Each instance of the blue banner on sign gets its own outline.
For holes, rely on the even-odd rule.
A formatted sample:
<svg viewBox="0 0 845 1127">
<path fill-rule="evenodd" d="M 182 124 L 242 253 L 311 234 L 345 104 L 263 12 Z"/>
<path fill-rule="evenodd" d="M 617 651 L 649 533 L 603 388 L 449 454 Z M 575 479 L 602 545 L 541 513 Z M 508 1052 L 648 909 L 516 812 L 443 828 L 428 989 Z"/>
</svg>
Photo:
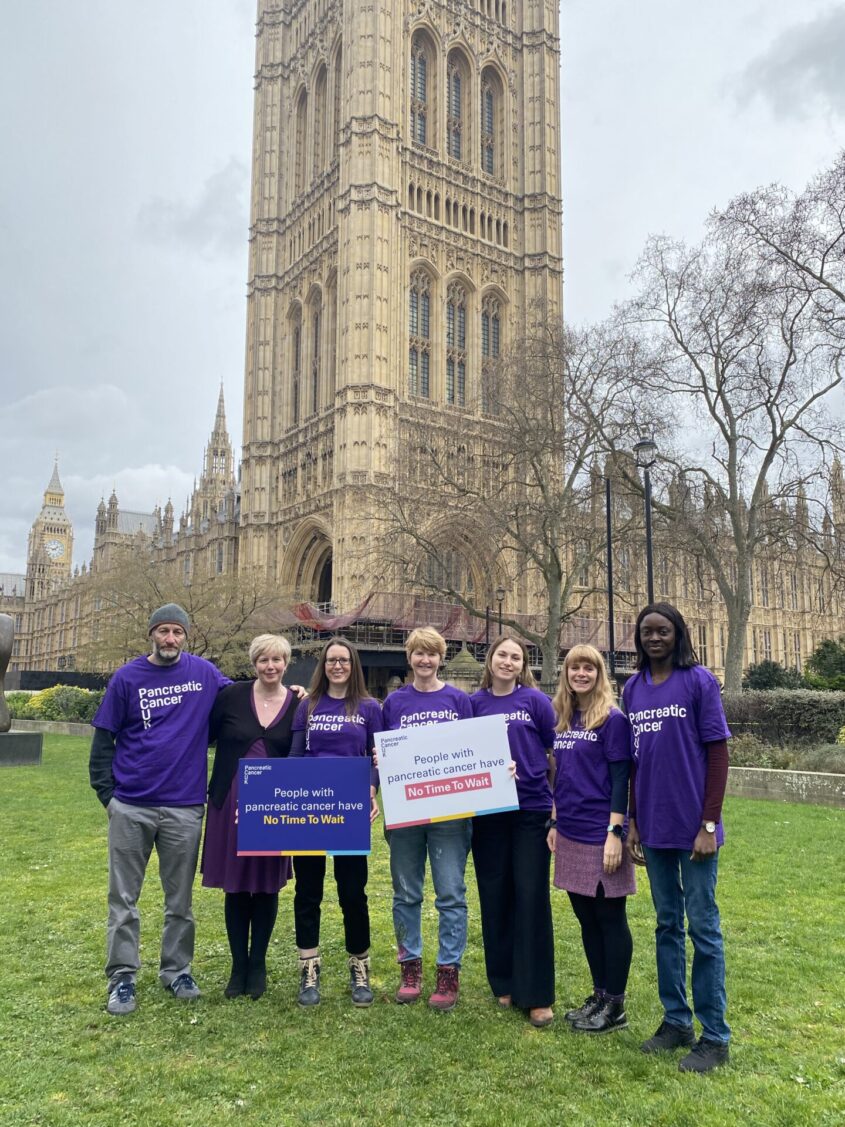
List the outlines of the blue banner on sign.
<svg viewBox="0 0 845 1127">
<path fill-rule="evenodd" d="M 238 825 L 238 856 L 369 854 L 370 848 L 370 759 L 365 757 L 305 758 L 246 759 L 239 762 Z"/>
</svg>

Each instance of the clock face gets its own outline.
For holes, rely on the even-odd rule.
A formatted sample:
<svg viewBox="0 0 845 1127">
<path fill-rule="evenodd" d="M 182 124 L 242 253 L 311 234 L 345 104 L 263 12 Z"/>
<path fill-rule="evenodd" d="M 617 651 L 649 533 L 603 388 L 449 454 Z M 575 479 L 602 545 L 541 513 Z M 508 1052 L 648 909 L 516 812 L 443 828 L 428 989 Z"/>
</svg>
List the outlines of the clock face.
<svg viewBox="0 0 845 1127">
<path fill-rule="evenodd" d="M 53 560 L 58 560 L 65 554 L 65 546 L 59 539 L 51 539 L 45 543 L 45 550 L 48 556 Z"/>
</svg>

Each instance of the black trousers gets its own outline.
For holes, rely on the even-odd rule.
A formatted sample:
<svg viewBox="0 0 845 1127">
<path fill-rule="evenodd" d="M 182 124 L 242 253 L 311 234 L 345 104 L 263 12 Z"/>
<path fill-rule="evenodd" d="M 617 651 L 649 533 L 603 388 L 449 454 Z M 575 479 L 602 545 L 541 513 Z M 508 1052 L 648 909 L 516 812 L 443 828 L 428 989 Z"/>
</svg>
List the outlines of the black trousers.
<svg viewBox="0 0 845 1127">
<path fill-rule="evenodd" d="M 359 955 L 368 951 L 370 944 L 370 926 L 366 889 L 368 869 L 366 856 L 353 855 L 334 857 L 334 874 L 338 892 L 338 897 L 343 916 L 346 949 L 349 954 Z M 295 880 L 294 911 L 296 943 L 300 949 L 310 949 L 319 947 L 320 924 L 326 866 L 326 858 L 322 856 L 304 856 L 293 858 Z"/>
<path fill-rule="evenodd" d="M 473 818 L 472 851 L 479 894 L 486 972 L 491 989 L 496 996 L 510 995 L 515 1006 L 528 1009 L 550 1006 L 554 1001 L 554 946 L 550 891 L 550 856 L 545 825 L 551 811 L 516 810 Z"/>
<path fill-rule="evenodd" d="M 632 959 L 633 943 L 626 912 L 626 897 L 605 897 L 603 888 L 600 884 L 596 898 L 573 893 L 568 893 L 575 914 L 580 924 L 583 944 L 593 981 L 594 988 L 615 996 L 624 995 Z"/>
</svg>

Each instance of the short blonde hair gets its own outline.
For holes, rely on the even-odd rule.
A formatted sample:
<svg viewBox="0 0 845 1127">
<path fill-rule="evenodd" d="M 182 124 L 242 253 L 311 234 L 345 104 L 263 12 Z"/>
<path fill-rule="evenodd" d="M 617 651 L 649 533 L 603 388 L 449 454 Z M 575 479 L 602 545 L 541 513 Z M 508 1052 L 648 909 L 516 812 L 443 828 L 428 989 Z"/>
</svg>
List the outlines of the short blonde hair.
<svg viewBox="0 0 845 1127">
<path fill-rule="evenodd" d="M 288 640 L 280 635 L 267 633 L 256 636 L 250 644 L 248 654 L 250 662 L 254 666 L 259 657 L 268 655 L 281 656 L 287 665 L 290 661 L 292 654 L 291 646 Z"/>
<path fill-rule="evenodd" d="M 431 627 L 415 628 L 408 637 L 406 642 L 405 649 L 408 660 L 413 652 L 418 651 L 434 654 L 438 654 L 441 659 L 445 658 L 446 650 L 446 642 L 439 632 Z"/>
</svg>

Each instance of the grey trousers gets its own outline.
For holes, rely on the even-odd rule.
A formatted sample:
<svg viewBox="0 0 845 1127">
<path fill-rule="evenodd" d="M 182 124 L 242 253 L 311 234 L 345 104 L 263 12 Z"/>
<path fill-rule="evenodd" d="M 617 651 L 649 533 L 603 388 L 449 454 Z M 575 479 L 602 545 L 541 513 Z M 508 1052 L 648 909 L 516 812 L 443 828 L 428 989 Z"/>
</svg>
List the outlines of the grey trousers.
<svg viewBox="0 0 845 1127">
<path fill-rule="evenodd" d="M 110 987 L 122 974 L 134 978 L 140 966 L 140 917 L 137 906 L 152 848 L 156 848 L 164 897 L 164 920 L 161 944 L 160 979 L 166 987 L 179 975 L 189 971 L 193 955 L 195 927 L 192 911 L 192 888 L 197 865 L 204 806 L 168 807 L 133 806 L 112 798 L 107 807 L 109 822 L 108 838 L 109 872 L 106 974 Z"/>
</svg>

